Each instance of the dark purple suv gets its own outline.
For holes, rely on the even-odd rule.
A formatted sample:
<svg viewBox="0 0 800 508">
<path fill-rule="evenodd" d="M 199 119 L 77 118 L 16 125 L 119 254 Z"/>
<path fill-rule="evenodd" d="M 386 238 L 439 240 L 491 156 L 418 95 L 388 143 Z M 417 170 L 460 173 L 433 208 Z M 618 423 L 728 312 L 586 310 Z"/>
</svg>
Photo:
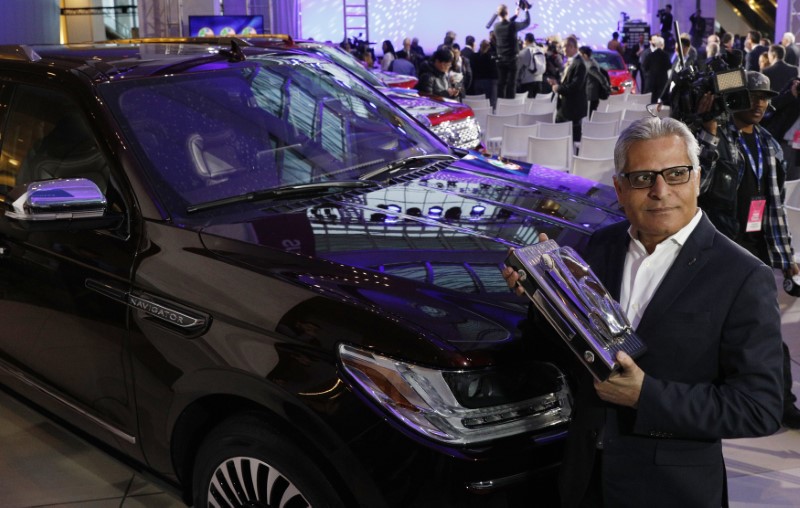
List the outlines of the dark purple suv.
<svg viewBox="0 0 800 508">
<path fill-rule="evenodd" d="M 549 474 L 558 463 L 571 406 L 570 389 L 559 367 L 540 359 L 517 327 L 526 315 L 526 303 L 507 289 L 499 271 L 508 247 L 529 244 L 542 232 L 566 245 L 580 245 L 596 228 L 621 220 L 611 188 L 538 167 L 511 167 L 449 148 L 375 90 L 334 64 L 301 51 L 233 45 L 220 47 L 206 44 L 0 47 L 0 316 L 0 382 L 94 442 L 177 489 L 194 506 L 464 507 L 513 505 L 517 492 L 524 503 L 550 496 Z"/>
</svg>

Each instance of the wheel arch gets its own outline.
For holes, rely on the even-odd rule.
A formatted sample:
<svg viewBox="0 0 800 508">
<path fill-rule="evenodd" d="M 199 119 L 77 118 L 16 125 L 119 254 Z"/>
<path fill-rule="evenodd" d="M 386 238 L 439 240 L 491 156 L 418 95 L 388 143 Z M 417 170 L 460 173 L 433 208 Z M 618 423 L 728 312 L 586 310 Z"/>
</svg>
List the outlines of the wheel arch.
<svg viewBox="0 0 800 508">
<path fill-rule="evenodd" d="M 317 415 L 279 387 L 245 373 L 234 375 L 229 371 L 204 371 L 180 381 L 174 386 L 176 394 L 168 423 L 172 461 L 181 484 L 184 500 L 191 505 L 192 499 L 193 466 L 200 444 L 210 431 L 231 417 L 245 413 L 256 414 L 267 425 L 313 459 L 350 506 L 358 506 L 367 499 L 365 506 L 380 506 L 380 495 L 359 462 L 349 450 L 346 443 Z"/>
</svg>

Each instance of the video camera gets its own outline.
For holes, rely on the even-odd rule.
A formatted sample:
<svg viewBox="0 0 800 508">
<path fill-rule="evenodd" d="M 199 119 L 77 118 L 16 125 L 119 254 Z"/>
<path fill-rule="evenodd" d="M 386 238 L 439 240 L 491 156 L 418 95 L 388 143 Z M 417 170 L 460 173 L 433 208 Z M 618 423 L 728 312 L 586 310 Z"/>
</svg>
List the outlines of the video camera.
<svg viewBox="0 0 800 508">
<path fill-rule="evenodd" d="M 700 72 L 693 66 L 684 63 L 682 42 L 678 39 L 678 53 L 682 69 L 673 75 L 674 86 L 671 97 L 671 116 L 689 125 L 702 123 L 702 121 L 718 117 L 723 114 L 750 109 L 751 105 L 747 84 L 746 72 L 741 65 L 742 60 L 740 54 L 730 53 L 726 59 L 721 59 L 704 72 Z M 702 97 L 709 92 L 715 96 L 710 111 L 701 115 L 697 113 L 698 105 Z M 678 23 L 674 22 L 676 33 L 680 33 Z"/>
<path fill-rule="evenodd" d="M 523 10 L 528 10 L 532 7 L 531 3 L 526 0 L 518 0 L 518 7 Z"/>
</svg>

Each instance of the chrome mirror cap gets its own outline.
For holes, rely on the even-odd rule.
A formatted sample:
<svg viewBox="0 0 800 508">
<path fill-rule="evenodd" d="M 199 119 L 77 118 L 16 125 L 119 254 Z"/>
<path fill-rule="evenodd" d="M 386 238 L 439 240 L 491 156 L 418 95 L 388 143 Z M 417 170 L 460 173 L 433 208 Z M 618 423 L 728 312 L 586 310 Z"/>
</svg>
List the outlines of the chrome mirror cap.
<svg viewBox="0 0 800 508">
<path fill-rule="evenodd" d="M 106 211 L 107 203 L 106 198 L 95 183 L 88 179 L 81 178 L 60 179 L 32 182 L 13 189 L 9 194 L 10 209 L 5 212 L 6 217 L 22 221 L 37 221 L 68 220 L 103 217 Z"/>
</svg>

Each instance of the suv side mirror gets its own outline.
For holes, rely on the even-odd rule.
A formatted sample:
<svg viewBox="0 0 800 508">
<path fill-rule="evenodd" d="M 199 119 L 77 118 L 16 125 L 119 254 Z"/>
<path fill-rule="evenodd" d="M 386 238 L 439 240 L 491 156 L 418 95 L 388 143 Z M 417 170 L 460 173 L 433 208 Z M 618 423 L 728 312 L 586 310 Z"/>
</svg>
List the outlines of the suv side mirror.
<svg viewBox="0 0 800 508">
<path fill-rule="evenodd" d="M 72 178 L 31 182 L 14 188 L 8 195 L 6 202 L 10 209 L 6 209 L 5 216 L 13 224 L 27 230 L 65 230 L 107 228 L 121 225 L 122 216 L 106 216 L 107 204 L 106 198 L 95 183 L 85 178 Z"/>
</svg>

